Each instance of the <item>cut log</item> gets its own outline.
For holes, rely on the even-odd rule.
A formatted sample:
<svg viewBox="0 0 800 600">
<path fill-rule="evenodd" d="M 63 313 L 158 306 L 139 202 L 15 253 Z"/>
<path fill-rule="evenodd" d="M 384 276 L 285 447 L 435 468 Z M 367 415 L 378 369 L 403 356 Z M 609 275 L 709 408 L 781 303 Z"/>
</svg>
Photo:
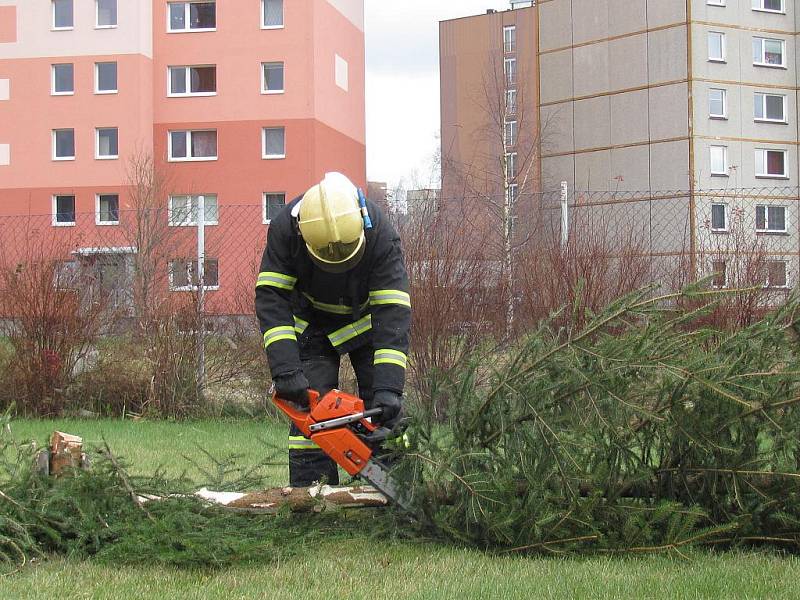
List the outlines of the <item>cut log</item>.
<svg viewBox="0 0 800 600">
<path fill-rule="evenodd" d="M 81 437 L 56 431 L 51 435 L 50 444 L 50 455 L 49 474 L 57 477 L 63 473 L 65 469 L 79 467 L 83 465 L 83 460 L 84 456 L 82 450 L 83 442 Z"/>
<path fill-rule="evenodd" d="M 289 487 L 269 489 L 246 494 L 213 492 L 206 489 L 199 490 L 195 495 L 208 501 L 237 512 L 273 514 L 285 509 L 295 512 L 319 512 L 326 510 L 349 508 L 383 507 L 389 504 L 387 498 L 371 486 L 349 486 L 345 487 L 321 485 L 310 487 Z"/>
</svg>

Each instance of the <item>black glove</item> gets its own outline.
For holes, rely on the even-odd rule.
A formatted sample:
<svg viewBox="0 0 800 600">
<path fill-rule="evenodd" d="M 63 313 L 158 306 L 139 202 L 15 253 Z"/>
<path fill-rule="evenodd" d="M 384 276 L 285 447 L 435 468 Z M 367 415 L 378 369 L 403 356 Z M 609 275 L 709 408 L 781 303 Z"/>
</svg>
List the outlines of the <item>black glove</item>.
<svg viewBox="0 0 800 600">
<path fill-rule="evenodd" d="M 403 419 L 402 408 L 402 396 L 390 390 L 378 390 L 374 395 L 372 406 L 373 409 L 382 408 L 384 412 L 376 419 L 385 427 L 392 429 Z"/>
<path fill-rule="evenodd" d="M 307 407 L 309 403 L 308 391 L 309 383 L 303 372 L 298 370 L 290 373 L 281 375 L 274 377 L 274 381 L 275 391 L 278 397 L 294 403 L 302 407 Z"/>
</svg>

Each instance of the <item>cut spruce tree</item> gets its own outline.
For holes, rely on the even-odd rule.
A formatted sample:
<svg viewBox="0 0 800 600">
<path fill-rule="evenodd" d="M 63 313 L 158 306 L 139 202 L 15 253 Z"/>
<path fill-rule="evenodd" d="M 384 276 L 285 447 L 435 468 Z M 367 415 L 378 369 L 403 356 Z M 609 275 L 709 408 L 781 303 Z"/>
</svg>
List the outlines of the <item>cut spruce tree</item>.
<svg viewBox="0 0 800 600">
<path fill-rule="evenodd" d="M 797 329 L 798 299 L 793 297 L 772 314 L 744 329 L 722 332 L 704 324 L 726 292 L 710 291 L 699 285 L 677 294 L 657 296 L 651 288 L 623 297 L 596 315 L 557 315 L 501 354 L 476 354 L 469 363 L 441 378 L 436 393 L 446 396 L 450 411 L 444 424 L 429 411 L 418 412 L 408 433 L 409 447 L 394 474 L 411 493 L 421 532 L 487 548 L 544 552 L 677 550 L 689 544 L 728 545 L 763 542 L 800 549 L 800 376 Z"/>
</svg>

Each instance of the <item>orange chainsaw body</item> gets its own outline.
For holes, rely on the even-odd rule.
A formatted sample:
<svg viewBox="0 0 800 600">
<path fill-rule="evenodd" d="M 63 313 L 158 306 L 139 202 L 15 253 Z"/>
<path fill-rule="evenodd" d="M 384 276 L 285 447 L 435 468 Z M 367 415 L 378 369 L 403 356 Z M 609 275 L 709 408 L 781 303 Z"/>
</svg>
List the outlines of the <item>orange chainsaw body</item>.
<svg viewBox="0 0 800 600">
<path fill-rule="evenodd" d="M 364 401 L 356 396 L 334 389 L 320 398 L 320 394 L 309 389 L 309 410 L 300 410 L 294 404 L 274 396 L 273 401 L 292 421 L 303 434 L 314 442 L 331 458 L 350 475 L 354 476 L 361 472 L 373 455 L 373 450 L 349 427 L 339 427 L 318 431 L 311 429 L 314 425 L 335 419 L 348 417 L 365 412 Z M 364 417 L 357 422 L 357 426 L 367 433 L 375 431 L 376 427 Z"/>
</svg>

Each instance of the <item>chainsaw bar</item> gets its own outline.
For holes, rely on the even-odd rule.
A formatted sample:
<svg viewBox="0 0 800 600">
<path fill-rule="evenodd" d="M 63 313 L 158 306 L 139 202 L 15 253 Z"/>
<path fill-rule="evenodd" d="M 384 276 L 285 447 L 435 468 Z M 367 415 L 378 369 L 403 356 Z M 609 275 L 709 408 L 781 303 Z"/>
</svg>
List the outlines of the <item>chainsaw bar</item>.
<svg viewBox="0 0 800 600">
<path fill-rule="evenodd" d="M 402 508 L 406 510 L 410 510 L 410 506 L 406 501 L 403 495 L 399 492 L 385 467 L 371 458 L 358 474 L 362 478 L 366 480 L 385 496 Z"/>
</svg>

